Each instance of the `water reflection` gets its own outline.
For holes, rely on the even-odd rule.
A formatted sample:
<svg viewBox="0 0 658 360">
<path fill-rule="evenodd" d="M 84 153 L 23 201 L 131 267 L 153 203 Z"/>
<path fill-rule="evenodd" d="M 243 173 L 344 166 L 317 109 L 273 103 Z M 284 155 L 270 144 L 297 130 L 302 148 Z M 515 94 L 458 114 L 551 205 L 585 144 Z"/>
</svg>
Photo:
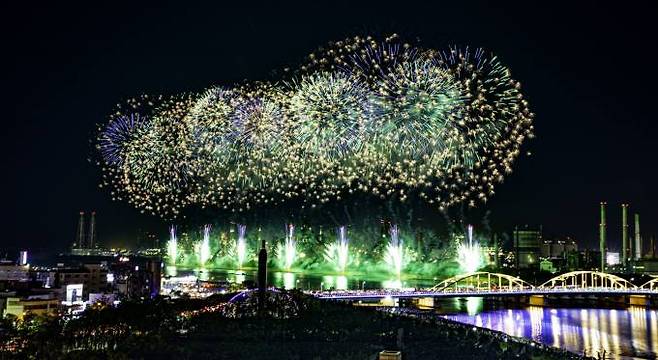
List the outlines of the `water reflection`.
<svg viewBox="0 0 658 360">
<path fill-rule="evenodd" d="M 525 309 L 516 309 L 494 310 L 473 314 L 466 302 L 467 313 L 444 315 L 450 319 L 507 333 L 516 336 L 523 336 L 553 346 L 565 348 L 573 352 L 597 357 L 605 355 L 605 359 L 654 359 L 658 350 L 658 311 L 637 307 L 622 310 L 606 309 L 553 309 L 537 307 L 529 307 Z"/>
<path fill-rule="evenodd" d="M 382 288 L 387 289 L 402 289 L 403 285 L 401 280 L 399 279 L 393 279 L 391 280 L 386 280 L 382 282 Z"/>
<path fill-rule="evenodd" d="M 481 312 L 483 308 L 483 298 L 479 297 L 470 297 L 466 298 L 453 298 L 455 308 L 459 309 L 469 315 L 473 316 Z M 481 323 L 482 319 L 476 318 L 476 322 Z M 474 324 L 477 326 L 481 326 L 483 325 Z"/>
<path fill-rule="evenodd" d="M 346 276 L 341 275 L 337 276 L 326 275 L 322 277 L 322 281 L 324 289 L 347 290 L 348 288 L 348 280 Z"/>
<path fill-rule="evenodd" d="M 245 282 L 246 278 L 246 274 L 243 272 L 236 272 L 235 275 L 235 283 L 239 284 L 243 284 Z"/>
<path fill-rule="evenodd" d="M 286 289 L 286 290 L 295 289 L 299 283 L 296 278 L 296 274 L 291 272 L 275 272 L 274 275 L 273 283 L 275 287 Z"/>
<path fill-rule="evenodd" d="M 341 290 L 364 289 L 374 289 L 387 288 L 392 289 L 430 287 L 437 282 L 432 279 L 402 279 L 396 278 L 385 280 L 368 278 L 367 276 L 310 274 L 301 272 L 268 272 L 268 285 L 276 287 L 289 289 L 296 288 L 307 290 L 332 289 Z M 165 276 L 182 276 L 195 275 L 206 280 L 217 281 L 226 281 L 238 283 L 242 283 L 246 281 L 255 282 L 257 278 L 256 269 L 194 269 L 172 266 L 165 266 Z"/>
<path fill-rule="evenodd" d="M 168 276 L 177 276 L 177 269 L 175 265 L 167 265 L 165 268 L 165 275 Z"/>
<path fill-rule="evenodd" d="M 196 270 L 195 268 L 194 275 L 200 280 L 205 281 L 210 280 L 210 273 L 204 268 L 197 268 Z"/>
</svg>

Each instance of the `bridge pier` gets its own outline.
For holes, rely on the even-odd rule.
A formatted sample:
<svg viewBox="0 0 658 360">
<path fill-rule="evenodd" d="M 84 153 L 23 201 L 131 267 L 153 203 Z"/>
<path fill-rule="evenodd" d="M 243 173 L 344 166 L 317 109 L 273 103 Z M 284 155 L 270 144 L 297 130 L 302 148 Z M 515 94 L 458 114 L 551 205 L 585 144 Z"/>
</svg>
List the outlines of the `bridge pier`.
<svg viewBox="0 0 658 360">
<path fill-rule="evenodd" d="M 387 296 L 387 297 L 382 298 L 380 301 L 380 305 L 382 306 L 391 307 L 395 307 L 399 305 L 399 299 L 394 297 Z"/>
<path fill-rule="evenodd" d="M 419 298 L 417 302 L 416 306 L 421 309 L 433 309 L 435 306 L 435 302 L 433 297 L 425 297 L 423 298 Z"/>
<path fill-rule="evenodd" d="M 544 295 L 531 295 L 528 300 L 528 304 L 532 306 L 542 306 L 542 307 L 546 305 L 546 303 Z"/>
<path fill-rule="evenodd" d="M 651 305 L 651 301 L 649 297 L 650 296 L 642 295 L 630 295 L 627 297 L 627 301 L 628 305 L 635 306 L 639 306 L 646 307 Z"/>
</svg>

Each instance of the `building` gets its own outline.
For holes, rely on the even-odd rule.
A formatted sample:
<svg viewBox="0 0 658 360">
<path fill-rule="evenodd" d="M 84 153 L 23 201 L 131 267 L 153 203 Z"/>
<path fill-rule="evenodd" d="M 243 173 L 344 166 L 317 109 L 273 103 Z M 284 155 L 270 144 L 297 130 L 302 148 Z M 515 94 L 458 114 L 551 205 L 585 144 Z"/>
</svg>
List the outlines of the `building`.
<svg viewBox="0 0 658 360">
<path fill-rule="evenodd" d="M 3 312 L 3 316 L 11 315 L 21 319 L 26 315 L 45 316 L 57 315 L 60 307 L 60 301 L 55 292 L 45 292 L 41 293 L 33 293 L 20 296 L 8 296 L 6 299 L 6 304 Z"/>
<path fill-rule="evenodd" d="M 543 239 L 542 243 L 540 247 L 540 254 L 541 258 L 546 259 L 557 259 L 559 258 L 564 259 L 569 252 L 578 250 L 577 244 L 572 238 L 568 237 L 563 238 Z"/>
<path fill-rule="evenodd" d="M 609 266 L 615 266 L 620 264 L 620 253 L 618 252 L 614 252 L 608 251 L 606 254 L 606 265 Z"/>
<path fill-rule="evenodd" d="M 633 264 L 633 268 L 634 272 L 639 273 L 650 275 L 658 275 L 658 258 L 645 258 L 637 261 Z"/>
<path fill-rule="evenodd" d="M 541 244 L 543 243 L 542 234 L 542 227 L 534 228 L 524 225 L 515 228 L 513 235 L 514 243 L 514 248 L 516 255 L 516 268 L 539 268 L 539 263 Z"/>
<path fill-rule="evenodd" d="M 601 252 L 597 250 L 586 249 L 586 250 L 579 253 L 579 266 L 579 270 L 592 270 L 599 271 L 601 262 Z"/>
<path fill-rule="evenodd" d="M 12 261 L 1 260 L 0 263 L 0 281 L 30 281 L 29 272 L 29 265 L 18 265 Z"/>
<path fill-rule="evenodd" d="M 57 269 L 56 286 L 60 288 L 67 288 L 68 285 L 83 285 L 82 287 L 84 292 L 80 295 L 83 300 L 87 300 L 90 293 L 104 293 L 111 289 L 111 282 L 108 286 L 108 269 L 106 263 L 100 263 L 98 264 L 86 264 L 81 267 L 67 268 L 63 268 Z"/>
</svg>

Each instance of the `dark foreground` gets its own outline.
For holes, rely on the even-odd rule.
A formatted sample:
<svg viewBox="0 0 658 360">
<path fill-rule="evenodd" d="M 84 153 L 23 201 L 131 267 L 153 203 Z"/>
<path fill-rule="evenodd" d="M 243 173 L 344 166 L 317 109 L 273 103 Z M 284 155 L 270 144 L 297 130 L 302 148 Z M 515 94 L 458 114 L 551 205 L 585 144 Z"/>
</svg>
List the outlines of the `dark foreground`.
<svg viewBox="0 0 658 360">
<path fill-rule="evenodd" d="M 24 358 L 41 359 L 376 359 L 378 352 L 385 349 L 402 349 L 404 359 L 557 359 L 580 358 L 572 354 L 494 332 L 413 313 L 395 313 L 368 308 L 354 307 L 348 304 L 318 301 L 297 293 L 283 293 L 270 294 L 266 311 L 259 316 L 255 297 L 247 296 L 235 302 L 228 302 L 229 296 L 214 297 L 204 300 L 157 300 L 152 302 L 124 304 L 118 308 L 105 308 L 90 310 L 78 319 L 65 321 L 61 319 L 28 319 L 23 322 L 6 321 L 2 326 L 2 359 Z"/>
</svg>

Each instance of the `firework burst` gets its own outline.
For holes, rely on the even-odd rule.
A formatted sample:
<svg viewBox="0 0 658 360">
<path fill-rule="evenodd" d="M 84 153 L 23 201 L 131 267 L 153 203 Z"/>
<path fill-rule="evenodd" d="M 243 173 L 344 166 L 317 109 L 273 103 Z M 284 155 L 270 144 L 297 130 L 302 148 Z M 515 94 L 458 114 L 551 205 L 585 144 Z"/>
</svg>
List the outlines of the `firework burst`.
<svg viewBox="0 0 658 360">
<path fill-rule="evenodd" d="M 97 143 L 104 186 L 112 189 L 112 198 L 127 201 L 143 211 L 170 218 L 178 216 L 188 208 L 211 208 L 240 213 L 293 201 L 305 209 L 341 201 L 355 194 L 404 201 L 411 195 L 443 210 L 461 202 L 473 206 L 494 195 L 494 186 L 509 174 L 525 140 L 533 136 L 532 114 L 517 82 L 498 58 L 480 49 L 450 48 L 444 51 L 424 48 L 405 42 L 395 35 L 379 40 L 369 37 L 356 37 L 332 43 L 311 54 L 301 67 L 276 83 L 253 83 L 232 88 L 212 87 L 200 93 L 168 97 L 141 96 L 118 106 L 108 123 L 100 128 Z"/>
</svg>

